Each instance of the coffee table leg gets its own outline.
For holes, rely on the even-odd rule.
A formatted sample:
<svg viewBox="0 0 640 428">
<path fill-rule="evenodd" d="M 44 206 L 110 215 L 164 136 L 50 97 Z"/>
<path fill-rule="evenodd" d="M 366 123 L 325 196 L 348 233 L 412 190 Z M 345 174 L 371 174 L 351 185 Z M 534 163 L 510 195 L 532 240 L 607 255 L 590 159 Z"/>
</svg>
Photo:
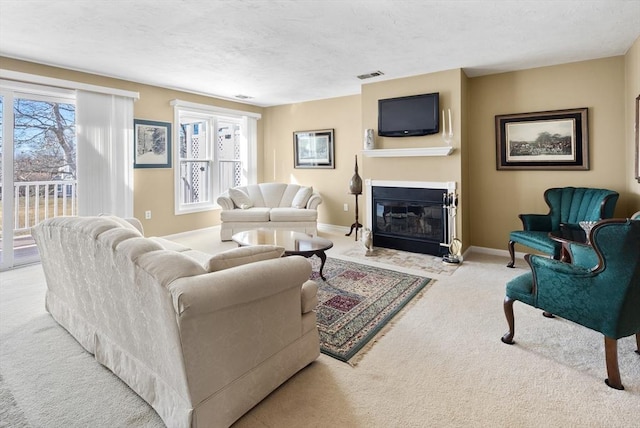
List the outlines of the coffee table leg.
<svg viewBox="0 0 640 428">
<path fill-rule="evenodd" d="M 319 273 L 321 278 L 325 281 L 326 281 L 326 279 L 323 274 L 323 268 L 325 264 L 326 260 L 326 255 L 324 251 L 318 251 L 315 253 L 321 260 L 321 265 L 319 269 Z"/>
</svg>

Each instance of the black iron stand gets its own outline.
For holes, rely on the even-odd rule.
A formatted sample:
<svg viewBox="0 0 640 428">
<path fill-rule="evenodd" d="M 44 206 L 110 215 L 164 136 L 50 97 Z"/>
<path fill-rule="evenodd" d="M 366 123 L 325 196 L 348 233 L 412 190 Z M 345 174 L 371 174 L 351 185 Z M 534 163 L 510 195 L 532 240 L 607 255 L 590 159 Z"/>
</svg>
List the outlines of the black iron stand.
<svg viewBox="0 0 640 428">
<path fill-rule="evenodd" d="M 362 193 L 352 193 L 355 197 L 355 223 L 352 224 L 351 227 L 350 231 L 344 236 L 350 236 L 351 234 L 354 230 L 355 228 L 355 239 L 357 242 L 358 238 L 358 228 L 362 228 L 364 226 L 358 222 L 358 196 L 362 195 L 360 194 Z"/>
</svg>

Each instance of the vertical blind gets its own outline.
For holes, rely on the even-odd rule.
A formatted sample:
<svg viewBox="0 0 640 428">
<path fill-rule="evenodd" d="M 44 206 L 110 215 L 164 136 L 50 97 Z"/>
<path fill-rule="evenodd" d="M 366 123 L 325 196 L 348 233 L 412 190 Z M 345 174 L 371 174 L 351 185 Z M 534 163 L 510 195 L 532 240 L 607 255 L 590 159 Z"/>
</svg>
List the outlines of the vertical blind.
<svg viewBox="0 0 640 428">
<path fill-rule="evenodd" d="M 124 96 L 77 90 L 76 103 L 78 197 L 79 215 L 83 216 L 103 214 L 111 214 L 123 217 L 133 217 L 133 98 Z"/>
</svg>

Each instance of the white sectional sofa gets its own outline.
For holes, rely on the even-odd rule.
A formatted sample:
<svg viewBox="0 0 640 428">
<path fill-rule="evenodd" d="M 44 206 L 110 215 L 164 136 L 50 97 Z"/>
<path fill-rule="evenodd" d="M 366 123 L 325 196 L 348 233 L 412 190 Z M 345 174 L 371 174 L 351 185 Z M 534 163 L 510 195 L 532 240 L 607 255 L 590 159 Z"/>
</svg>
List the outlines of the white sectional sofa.
<svg viewBox="0 0 640 428">
<path fill-rule="evenodd" d="M 314 192 L 312 187 L 281 183 L 271 182 L 238 187 L 230 189 L 221 195 L 217 200 L 222 209 L 221 216 L 221 241 L 227 241 L 231 240 L 232 235 L 242 231 L 261 228 L 272 228 L 285 229 L 315 235 L 317 234 L 317 207 L 322 201 L 320 194 Z"/>
<path fill-rule="evenodd" d="M 55 320 L 73 335 L 82 346 L 152 406 L 168 427 L 228 427 L 280 385 L 319 356 L 319 339 L 314 309 L 317 304 L 317 285 L 309 279 L 311 268 L 309 261 L 300 256 L 280 257 L 284 249 L 272 246 L 244 247 L 210 255 L 158 238 L 145 238 L 138 220 L 127 221 L 113 217 L 58 217 L 41 222 L 32 232 L 40 252 L 47 285 L 46 308 Z"/>
</svg>

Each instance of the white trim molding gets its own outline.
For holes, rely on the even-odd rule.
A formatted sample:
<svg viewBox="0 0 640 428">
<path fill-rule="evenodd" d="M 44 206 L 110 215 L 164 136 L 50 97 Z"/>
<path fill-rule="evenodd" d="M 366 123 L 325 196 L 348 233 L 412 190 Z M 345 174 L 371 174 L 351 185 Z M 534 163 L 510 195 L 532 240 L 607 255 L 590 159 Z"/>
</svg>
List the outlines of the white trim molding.
<svg viewBox="0 0 640 428">
<path fill-rule="evenodd" d="M 192 110 L 198 110 L 207 113 L 213 113 L 219 115 L 224 115 L 226 114 L 234 116 L 246 116 L 257 120 L 261 119 L 261 114 L 247 111 L 226 108 L 214 106 L 206 104 L 196 103 L 182 100 L 178 99 L 173 99 L 175 100 L 170 101 L 170 105 L 176 107 L 181 107 L 186 108 Z"/>
<path fill-rule="evenodd" d="M 0 69 L 0 78 L 10 80 L 50 86 L 54 87 L 106 94 L 126 97 L 137 100 L 141 97 L 138 92 L 129 91 L 113 88 L 89 84 L 61 79 L 9 70 L 4 69 Z"/>
<path fill-rule="evenodd" d="M 454 151 L 453 147 L 447 146 L 441 147 L 408 148 L 388 149 L 383 149 L 363 150 L 362 152 L 364 156 L 369 157 L 409 157 L 432 156 L 448 156 Z"/>
</svg>

